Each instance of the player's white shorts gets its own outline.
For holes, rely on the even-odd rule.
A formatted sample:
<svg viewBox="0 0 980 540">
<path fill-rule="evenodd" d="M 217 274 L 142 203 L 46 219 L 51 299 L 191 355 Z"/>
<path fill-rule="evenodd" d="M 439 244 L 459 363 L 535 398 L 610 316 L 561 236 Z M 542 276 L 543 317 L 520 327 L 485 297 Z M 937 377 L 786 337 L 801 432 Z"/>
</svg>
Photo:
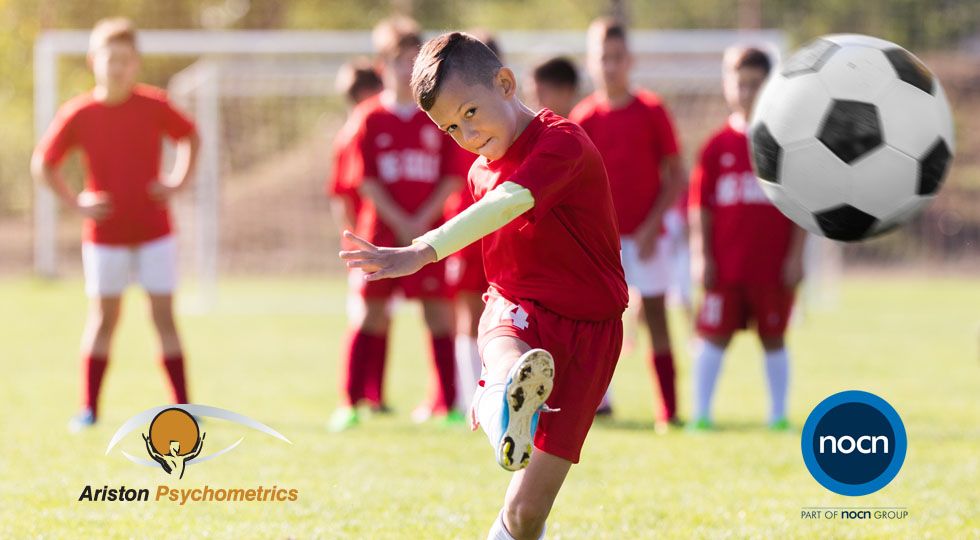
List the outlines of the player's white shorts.
<svg viewBox="0 0 980 540">
<path fill-rule="evenodd" d="M 662 235 L 658 238 L 654 252 L 646 259 L 640 259 L 637 246 L 631 237 L 621 236 L 621 257 L 628 286 L 637 289 L 644 298 L 665 295 L 671 283 L 672 270 L 670 262 L 670 238 L 666 235 Z"/>
<path fill-rule="evenodd" d="M 120 296 L 131 282 L 135 280 L 151 295 L 172 294 L 176 287 L 177 275 L 177 250 L 176 239 L 172 234 L 135 246 L 121 246 L 82 242 L 82 255 L 86 294 L 90 297 L 105 297 Z"/>
</svg>

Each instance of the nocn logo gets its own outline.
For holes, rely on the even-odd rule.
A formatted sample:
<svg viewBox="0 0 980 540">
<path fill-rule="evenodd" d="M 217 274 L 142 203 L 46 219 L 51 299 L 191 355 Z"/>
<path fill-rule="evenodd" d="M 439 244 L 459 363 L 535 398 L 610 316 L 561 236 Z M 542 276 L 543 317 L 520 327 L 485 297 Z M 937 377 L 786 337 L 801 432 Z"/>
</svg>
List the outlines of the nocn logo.
<svg viewBox="0 0 980 540">
<path fill-rule="evenodd" d="M 867 495 L 881 489 L 895 477 L 903 464 L 907 447 L 907 439 L 904 426 L 897 412 L 883 399 L 867 392 L 852 390 L 832 395 L 816 406 L 809 416 L 804 426 L 801 443 L 804 462 L 814 478 L 827 489 L 839 494 L 851 496 Z"/>
</svg>

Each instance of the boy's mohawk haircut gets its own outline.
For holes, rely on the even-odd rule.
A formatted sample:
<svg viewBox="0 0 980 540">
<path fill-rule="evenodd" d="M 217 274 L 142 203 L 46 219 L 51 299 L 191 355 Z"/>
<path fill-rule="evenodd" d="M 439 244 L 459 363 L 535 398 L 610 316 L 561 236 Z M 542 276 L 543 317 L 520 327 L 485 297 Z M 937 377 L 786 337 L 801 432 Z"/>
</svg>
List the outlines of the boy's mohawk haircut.
<svg viewBox="0 0 980 540">
<path fill-rule="evenodd" d="M 471 35 L 459 31 L 441 35 L 429 41 L 424 45 L 415 62 L 411 80 L 411 87 L 416 101 L 423 110 L 428 111 L 434 105 L 442 84 L 453 74 L 460 76 L 467 85 L 482 84 L 491 88 L 495 76 L 503 66 L 499 59 L 488 46 Z"/>
<path fill-rule="evenodd" d="M 130 19 L 123 17 L 114 17 L 112 18 L 105 18 L 98 21 L 91 32 L 89 40 L 89 53 L 112 42 L 124 42 L 136 48 L 136 27 Z"/>
</svg>

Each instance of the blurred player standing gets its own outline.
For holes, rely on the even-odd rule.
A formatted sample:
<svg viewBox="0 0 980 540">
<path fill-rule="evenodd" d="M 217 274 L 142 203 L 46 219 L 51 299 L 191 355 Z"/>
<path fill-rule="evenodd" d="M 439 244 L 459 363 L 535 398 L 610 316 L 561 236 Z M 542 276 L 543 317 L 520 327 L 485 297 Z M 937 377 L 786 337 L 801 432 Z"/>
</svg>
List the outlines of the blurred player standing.
<svg viewBox="0 0 980 540">
<path fill-rule="evenodd" d="M 356 227 L 357 219 L 363 205 L 357 190 L 357 184 L 359 172 L 352 162 L 351 156 L 354 152 L 353 138 L 359 125 L 359 120 L 353 109 L 334 139 L 332 149 L 333 165 L 325 186 L 330 202 L 332 215 L 341 235 L 344 230 L 352 230 Z M 366 58 L 357 58 L 343 65 L 338 72 L 336 83 L 337 91 L 346 97 L 349 104 L 353 107 L 378 94 L 383 88 L 383 83 L 373 64 Z M 374 358 L 378 365 L 370 366 L 359 380 L 363 386 L 358 395 L 362 395 L 366 403 L 376 412 L 388 412 L 383 396 L 384 355 Z M 360 279 L 352 279 L 350 283 L 346 303 L 349 328 L 358 328 L 364 316 L 364 301 L 360 291 Z M 346 373 L 340 377 L 346 379 Z"/>
<path fill-rule="evenodd" d="M 134 27 L 128 19 L 116 18 L 99 21 L 91 33 L 87 60 L 96 80 L 94 89 L 65 103 L 34 151 L 31 170 L 37 180 L 49 185 L 64 206 L 79 212 L 84 217 L 82 253 L 86 290 L 90 303 L 82 344 L 82 410 L 68 425 L 73 432 L 95 424 L 99 414 L 98 403 L 101 385 L 109 360 L 110 344 L 119 317 L 122 293 L 134 278 L 149 295 L 152 318 L 160 341 L 161 361 L 170 381 L 173 402 L 188 403 L 182 344 L 173 318 L 172 297 L 176 284 L 176 241 L 172 233 L 168 199 L 188 185 L 199 146 L 194 124 L 170 104 L 163 90 L 136 83 L 141 62 Z M 67 153 L 77 147 L 83 151 L 86 174 L 84 191 L 76 194 L 63 179 L 58 168 Z M 167 179 L 160 179 L 162 141 L 166 138 L 176 141 L 176 165 Z"/>
<path fill-rule="evenodd" d="M 794 298 L 794 290 L 803 277 L 802 255 L 805 233 L 775 208 L 761 189 L 751 167 L 745 128 L 758 92 L 770 71 L 770 61 L 764 52 L 754 48 L 733 47 L 725 52 L 723 67 L 723 92 L 732 113 L 725 125 L 705 143 L 693 173 L 690 191 L 692 228 L 700 239 L 705 293 L 696 322 L 700 342 L 694 370 L 695 390 L 695 429 L 710 429 L 712 425 L 710 407 L 715 384 L 725 350 L 734 332 L 753 321 L 765 351 L 765 366 L 771 395 L 770 426 L 774 429 L 785 429 L 789 363 L 784 337 Z"/>
<path fill-rule="evenodd" d="M 417 235 L 442 222 L 445 199 L 460 187 L 453 160 L 456 151 L 450 138 L 435 128 L 413 100 L 410 85 L 412 65 L 421 45 L 420 33 L 416 22 L 405 18 L 394 18 L 380 23 L 374 32 L 375 45 L 383 64 L 385 91 L 361 104 L 354 113 L 360 123 L 353 140 L 355 150 L 351 157 L 359 172 L 358 190 L 366 204 L 359 216 L 356 230 L 364 238 L 383 245 L 408 245 Z M 347 359 L 346 380 L 342 381 L 341 405 L 332 415 L 328 428 L 333 431 L 345 430 L 358 422 L 356 406 L 363 398 L 364 378 L 385 361 L 389 325 L 388 300 L 398 291 L 408 298 L 421 300 L 426 324 L 430 332 L 431 351 L 439 382 L 439 395 L 434 407 L 437 413 L 448 414 L 455 401 L 454 323 L 450 290 L 446 282 L 444 262 L 427 267 L 424 272 L 401 279 L 381 282 L 361 282 L 361 293 L 365 301 L 364 319 L 352 333 Z"/>
<path fill-rule="evenodd" d="M 634 61 L 628 46 L 625 26 L 612 19 L 600 17 L 590 25 L 587 37 L 587 65 L 597 90 L 573 109 L 569 119 L 580 124 L 589 135 L 601 153 L 607 170 L 618 217 L 622 246 L 622 256 L 627 282 L 641 293 L 643 310 L 653 345 L 652 363 L 661 394 L 661 407 L 657 417 L 658 431 L 680 422 L 677 416 L 676 378 L 665 307 L 665 295 L 671 280 L 669 241 L 664 234 L 663 217 L 687 184 L 671 118 L 657 96 L 647 91 L 630 89 L 629 75 Z"/>
</svg>

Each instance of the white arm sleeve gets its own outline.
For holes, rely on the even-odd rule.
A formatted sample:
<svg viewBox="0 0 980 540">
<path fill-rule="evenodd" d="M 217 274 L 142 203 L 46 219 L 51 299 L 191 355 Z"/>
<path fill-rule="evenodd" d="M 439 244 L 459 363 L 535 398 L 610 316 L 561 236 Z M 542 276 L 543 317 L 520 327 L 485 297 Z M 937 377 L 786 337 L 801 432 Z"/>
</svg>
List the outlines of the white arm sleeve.
<svg viewBox="0 0 980 540">
<path fill-rule="evenodd" d="M 513 182 L 503 182 L 465 210 L 439 227 L 426 233 L 412 241 L 426 243 L 435 250 L 438 261 L 491 233 L 499 229 L 534 206 L 534 200 L 529 190 Z"/>
</svg>

